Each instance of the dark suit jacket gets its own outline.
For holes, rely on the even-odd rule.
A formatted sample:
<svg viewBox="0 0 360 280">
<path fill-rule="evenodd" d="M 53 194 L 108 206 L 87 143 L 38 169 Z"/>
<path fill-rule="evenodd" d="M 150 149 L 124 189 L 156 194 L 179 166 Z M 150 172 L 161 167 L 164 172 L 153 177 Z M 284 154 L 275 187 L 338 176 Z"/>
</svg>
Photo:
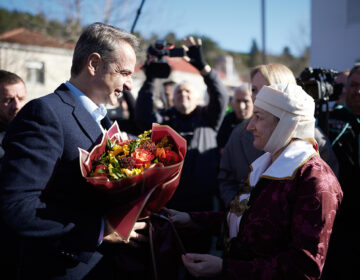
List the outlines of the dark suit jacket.
<svg viewBox="0 0 360 280">
<path fill-rule="evenodd" d="M 101 225 L 101 218 L 106 210 L 105 204 L 109 206 L 106 195 L 97 191 L 81 177 L 79 165 L 79 154 L 78 147 L 89 151 L 101 138 L 102 132 L 98 125 L 86 110 L 63 84 L 53 93 L 38 99 L 28 102 L 11 124 L 5 137 L 3 145 L 6 152 L 3 161 L 3 167 L 0 174 L 0 186 L 1 216 L 3 220 L 3 227 L 7 227 L 14 232 L 14 243 L 7 244 L 8 249 L 13 250 L 19 249 L 17 263 L 21 279 L 82 279 L 101 260 L 102 254 L 97 251 Z"/>
</svg>

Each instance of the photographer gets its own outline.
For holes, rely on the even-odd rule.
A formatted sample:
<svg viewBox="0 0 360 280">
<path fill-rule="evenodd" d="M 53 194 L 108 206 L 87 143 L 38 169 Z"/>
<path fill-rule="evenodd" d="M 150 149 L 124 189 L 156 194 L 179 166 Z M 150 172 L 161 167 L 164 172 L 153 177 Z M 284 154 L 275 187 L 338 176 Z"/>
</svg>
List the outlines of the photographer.
<svg viewBox="0 0 360 280">
<path fill-rule="evenodd" d="M 334 111 L 330 113 L 329 124 L 329 137 L 332 142 L 334 152 L 338 158 L 340 168 L 339 179 L 344 195 L 344 199 L 341 206 L 339 215 L 335 222 L 334 231 L 330 243 L 328 260 L 325 264 L 323 279 L 333 279 L 334 276 L 344 277 L 344 271 L 347 275 L 355 276 L 355 261 L 358 257 L 358 253 L 356 249 L 359 245 L 358 237 L 360 233 L 356 224 L 358 209 L 360 170 L 359 164 L 360 160 L 360 137 L 360 66 L 354 66 L 350 72 L 345 87 L 345 105 L 336 107 Z"/>
<path fill-rule="evenodd" d="M 150 73 L 145 68 L 145 72 L 147 77 L 138 95 L 135 112 L 135 119 L 141 129 L 150 129 L 154 122 L 171 126 L 187 140 L 187 152 L 181 178 L 180 184 L 170 202 L 171 207 L 183 211 L 196 211 L 209 210 L 213 209 L 213 198 L 216 188 L 216 178 L 218 157 L 216 137 L 219 128 L 223 119 L 228 101 L 228 94 L 218 75 L 204 60 L 201 45 L 203 44 L 199 38 L 196 43 L 193 37 L 189 37 L 184 40 L 186 53 L 187 57 L 184 57 L 188 62 L 198 69 L 203 77 L 206 84 L 209 96 L 209 103 L 205 106 L 198 106 L 199 101 L 196 93 L 188 82 L 183 82 L 175 86 L 173 98 L 174 106 L 167 110 L 153 111 L 154 77 L 157 73 Z"/>
<path fill-rule="evenodd" d="M 219 156 L 216 139 L 217 133 L 223 119 L 228 101 L 228 93 L 217 74 L 204 60 L 201 47 L 202 42 L 199 38 L 196 43 L 192 36 L 184 40 L 187 57 L 183 58 L 198 69 L 206 84 L 210 102 L 205 106 L 199 106 L 197 94 L 193 89 L 191 83 L 183 82 L 175 86 L 173 98 L 174 106 L 169 109 L 156 111 L 153 110 L 154 96 L 154 73 L 150 73 L 145 69 L 147 78 L 139 92 L 136 104 L 135 119 L 141 129 L 150 129 L 153 123 L 165 124 L 170 126 L 187 140 L 187 151 L 179 185 L 174 195 L 167 205 L 167 207 L 183 211 L 201 211 L 214 209 L 214 200 L 217 187 L 216 177 L 218 169 Z M 200 242 L 193 242 L 193 236 L 183 237 L 186 249 L 199 252 L 207 252 L 211 245 L 211 236 L 203 235 Z"/>
</svg>

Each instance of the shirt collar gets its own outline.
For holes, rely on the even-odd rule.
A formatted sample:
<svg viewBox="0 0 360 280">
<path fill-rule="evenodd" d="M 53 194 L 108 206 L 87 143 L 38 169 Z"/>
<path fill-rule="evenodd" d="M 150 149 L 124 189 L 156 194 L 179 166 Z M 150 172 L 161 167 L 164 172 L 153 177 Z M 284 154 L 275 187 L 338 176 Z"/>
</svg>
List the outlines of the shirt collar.
<svg viewBox="0 0 360 280">
<path fill-rule="evenodd" d="M 260 177 L 264 177 L 274 179 L 292 179 L 293 176 L 296 170 L 301 166 L 314 155 L 317 153 L 313 147 L 309 142 L 301 140 L 296 140 L 288 145 L 278 158 L 271 164 L 271 157 L 270 153 L 266 153 L 254 161 L 251 165 L 251 172 L 249 180 L 251 186 L 255 186 L 258 181 Z"/>
<path fill-rule="evenodd" d="M 104 118 L 107 113 L 107 110 L 103 103 L 98 106 L 87 96 L 72 84 L 68 81 L 66 81 L 66 85 L 69 89 L 70 91 L 75 97 L 84 107 L 90 114 L 92 117 L 100 126 L 102 128 L 100 121 Z"/>
</svg>

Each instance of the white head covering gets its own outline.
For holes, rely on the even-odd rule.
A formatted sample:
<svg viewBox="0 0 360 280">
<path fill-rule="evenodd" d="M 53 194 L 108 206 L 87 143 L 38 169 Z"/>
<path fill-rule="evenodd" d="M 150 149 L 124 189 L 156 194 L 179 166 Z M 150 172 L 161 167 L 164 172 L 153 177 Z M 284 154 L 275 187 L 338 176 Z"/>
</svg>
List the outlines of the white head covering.
<svg viewBox="0 0 360 280">
<path fill-rule="evenodd" d="M 314 119 L 315 104 L 313 98 L 304 91 L 300 86 L 293 84 L 276 84 L 269 86 L 264 86 L 257 95 L 255 100 L 254 105 L 266 111 L 279 118 L 280 120 L 264 148 L 266 152 L 274 153 L 289 143 L 292 138 L 306 139 L 310 138 L 314 143 L 315 117 Z"/>
</svg>

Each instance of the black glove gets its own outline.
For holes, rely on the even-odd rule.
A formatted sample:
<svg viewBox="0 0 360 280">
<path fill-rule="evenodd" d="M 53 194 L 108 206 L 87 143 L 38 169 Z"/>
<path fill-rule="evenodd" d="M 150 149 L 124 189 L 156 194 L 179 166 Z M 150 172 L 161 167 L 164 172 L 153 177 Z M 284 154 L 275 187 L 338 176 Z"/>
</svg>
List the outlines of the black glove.
<svg viewBox="0 0 360 280">
<path fill-rule="evenodd" d="M 190 59 L 190 63 L 200 71 L 204 69 L 204 68 L 207 64 L 204 59 L 202 48 L 201 46 L 190 46 L 188 52 L 187 50 L 187 55 Z"/>
</svg>

